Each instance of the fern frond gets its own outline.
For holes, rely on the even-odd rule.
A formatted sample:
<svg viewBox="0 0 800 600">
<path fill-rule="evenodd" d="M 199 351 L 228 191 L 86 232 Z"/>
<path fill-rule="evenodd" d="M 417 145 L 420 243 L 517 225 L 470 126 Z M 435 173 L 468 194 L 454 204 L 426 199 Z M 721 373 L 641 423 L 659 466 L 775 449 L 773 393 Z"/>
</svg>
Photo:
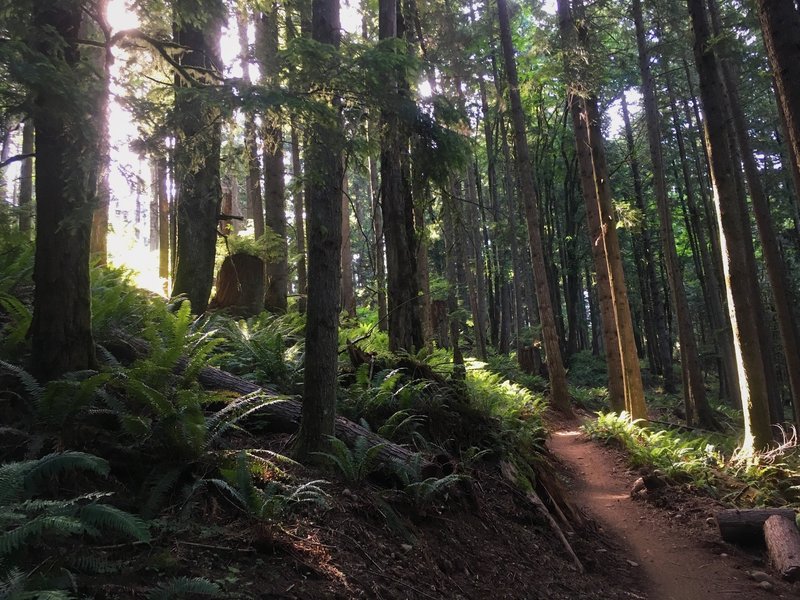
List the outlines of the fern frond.
<svg viewBox="0 0 800 600">
<path fill-rule="evenodd" d="M 184 464 L 165 470 L 157 466 L 148 476 L 143 485 L 143 490 L 145 490 L 146 498 L 144 505 L 141 512 L 146 517 L 153 517 L 163 505 L 167 496 L 175 486 L 186 469 Z"/>
<path fill-rule="evenodd" d="M 213 447 L 222 434 L 240 421 L 262 409 L 266 406 L 277 401 L 285 399 L 285 397 L 267 396 L 262 392 L 255 392 L 240 398 L 209 417 L 206 421 L 207 436 L 206 447 Z"/>
<path fill-rule="evenodd" d="M 8 463 L 0 466 L 0 507 L 32 493 L 42 481 L 69 471 L 80 470 L 92 472 L 105 477 L 109 471 L 108 462 L 101 458 L 87 453 L 70 451 L 59 453 L 54 453 L 35 460 Z"/>
<path fill-rule="evenodd" d="M 147 595 L 148 600 L 174 600 L 182 598 L 190 598 L 195 596 L 218 597 L 221 591 L 218 585 L 206 579 L 197 577 L 193 578 L 185 577 L 178 577 L 161 584 Z"/>
<path fill-rule="evenodd" d="M 15 528 L 0 534 L 0 556 L 6 556 L 21 549 L 30 539 L 41 537 L 46 533 L 50 533 L 63 536 L 87 532 L 88 527 L 77 518 L 68 516 L 40 516 L 32 519 Z"/>
<path fill-rule="evenodd" d="M 35 401 L 39 401 L 44 395 L 45 388 L 32 375 L 22 368 L 5 361 L 0 360 L 0 369 L 10 372 L 19 379 L 25 390 L 31 397 Z"/>
<path fill-rule="evenodd" d="M 81 508 L 78 514 L 79 519 L 88 526 L 104 530 L 116 531 L 139 541 L 146 542 L 150 541 L 150 533 L 147 524 L 141 519 L 129 513 L 107 504 L 93 503 Z"/>
</svg>

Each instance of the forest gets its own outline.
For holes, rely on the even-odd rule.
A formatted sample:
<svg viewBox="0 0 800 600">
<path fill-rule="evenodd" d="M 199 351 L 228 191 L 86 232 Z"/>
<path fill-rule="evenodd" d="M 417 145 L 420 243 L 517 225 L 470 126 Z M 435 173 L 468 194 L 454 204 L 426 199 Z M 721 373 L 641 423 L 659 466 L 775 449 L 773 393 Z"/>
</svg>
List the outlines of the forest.
<svg viewBox="0 0 800 600">
<path fill-rule="evenodd" d="M 800 593 L 800 61 L 800 2 L 789 0 L 0 0 L 0 599 L 60 598 L 699 599 L 790 597 Z"/>
</svg>

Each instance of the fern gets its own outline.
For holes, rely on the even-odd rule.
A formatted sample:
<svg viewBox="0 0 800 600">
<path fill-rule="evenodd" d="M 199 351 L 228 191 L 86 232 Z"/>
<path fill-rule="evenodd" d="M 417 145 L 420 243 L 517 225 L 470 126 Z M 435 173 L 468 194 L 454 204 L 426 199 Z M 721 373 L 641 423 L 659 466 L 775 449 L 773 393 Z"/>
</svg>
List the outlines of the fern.
<svg viewBox="0 0 800 600">
<path fill-rule="evenodd" d="M 332 452 L 322 452 L 316 453 L 338 469 L 346 481 L 353 483 L 361 483 L 376 469 L 377 457 L 380 452 L 387 444 L 381 443 L 370 446 L 368 440 L 362 436 L 357 438 L 351 451 L 342 440 L 329 436 L 329 444 Z"/>
<path fill-rule="evenodd" d="M 220 597 L 221 591 L 218 585 L 206 579 L 198 577 L 193 578 L 185 577 L 170 578 L 167 582 L 161 584 L 147 595 L 148 600 L 174 600 L 182 598 L 192 598 L 196 596 Z"/>
<path fill-rule="evenodd" d="M 81 508 L 77 514 L 80 521 L 87 526 L 100 530 L 117 532 L 127 537 L 140 541 L 149 541 L 150 537 L 148 526 L 143 520 L 108 504 L 92 503 Z"/>
<path fill-rule="evenodd" d="M 30 309 L 14 296 L 0 292 L 0 308 L 12 318 L 3 330 L 4 338 L 4 346 L 6 351 L 14 351 L 24 340 L 32 320 L 32 313 Z"/>
<path fill-rule="evenodd" d="M 243 419 L 257 412 L 267 405 L 285 398 L 284 396 L 268 396 L 261 392 L 256 392 L 242 397 L 231 403 L 221 410 L 208 417 L 206 421 L 206 428 L 207 432 L 206 447 L 213 447 L 223 434 Z"/>
<path fill-rule="evenodd" d="M 17 377 L 25 390 L 34 401 L 39 401 L 44 397 L 45 389 L 32 375 L 20 367 L 4 361 L 0 360 L 0 369 L 8 372 Z"/>
</svg>

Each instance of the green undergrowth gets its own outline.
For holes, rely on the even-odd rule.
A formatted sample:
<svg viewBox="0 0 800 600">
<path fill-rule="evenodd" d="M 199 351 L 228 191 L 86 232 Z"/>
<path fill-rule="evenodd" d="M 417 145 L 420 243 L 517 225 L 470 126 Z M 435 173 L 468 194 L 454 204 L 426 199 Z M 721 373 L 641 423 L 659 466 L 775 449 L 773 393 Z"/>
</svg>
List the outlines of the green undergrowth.
<svg viewBox="0 0 800 600">
<path fill-rule="evenodd" d="M 800 454 L 796 438 L 784 439 L 783 443 L 748 460 L 742 460 L 737 454 L 737 436 L 694 431 L 631 420 L 626 413 L 600 413 L 596 419 L 584 425 L 584 429 L 592 439 L 620 445 L 628 455 L 632 466 L 659 470 L 667 480 L 676 484 L 689 484 L 715 497 L 744 506 L 759 506 L 764 505 L 800 507 Z"/>
</svg>

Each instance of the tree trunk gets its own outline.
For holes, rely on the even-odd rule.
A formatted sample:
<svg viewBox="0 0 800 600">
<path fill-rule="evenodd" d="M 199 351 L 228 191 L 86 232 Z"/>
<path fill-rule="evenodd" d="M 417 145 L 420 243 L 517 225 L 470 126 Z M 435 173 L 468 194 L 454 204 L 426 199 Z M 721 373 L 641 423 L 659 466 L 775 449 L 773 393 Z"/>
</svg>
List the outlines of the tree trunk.
<svg viewBox="0 0 800 600">
<path fill-rule="evenodd" d="M 227 309 L 231 315 L 241 318 L 247 318 L 257 315 L 263 311 L 265 279 L 264 274 L 264 263 L 261 258 L 246 254 L 234 254 L 226 257 L 222 264 L 217 278 L 216 293 L 209 306 L 214 309 Z"/>
<path fill-rule="evenodd" d="M 42 380 L 57 378 L 67 372 L 95 368 L 95 353 L 91 324 L 89 264 L 93 202 L 96 192 L 94 161 L 100 160 L 98 149 L 99 130 L 93 112 L 103 91 L 99 83 L 81 78 L 79 73 L 81 58 L 78 41 L 83 12 L 77 4 L 54 4 L 48 0 L 36 0 L 33 5 L 33 30 L 35 40 L 33 48 L 51 68 L 64 74 L 59 87 L 44 79 L 33 87 L 33 116 L 37 153 L 35 164 L 36 178 L 36 241 L 33 279 L 35 284 L 32 321 L 29 333 L 32 346 L 32 372 Z"/>
<path fill-rule="evenodd" d="M 175 91 L 175 119 L 177 127 L 175 144 L 176 216 L 177 239 L 173 295 L 185 294 L 191 303 L 193 312 L 199 314 L 206 310 L 213 281 L 218 217 L 221 201 L 220 166 L 221 126 L 220 111 L 203 98 L 203 84 L 197 81 L 187 81 L 178 74 L 178 85 Z M 219 54 L 220 23 L 215 15 L 222 12 L 217 0 L 213 0 L 214 7 L 210 6 L 204 20 L 179 19 L 180 24 L 175 27 L 175 43 L 187 48 L 181 59 L 182 65 L 189 69 L 196 67 L 216 77 L 222 72 Z"/>
<path fill-rule="evenodd" d="M 695 416 L 701 425 L 714 430 L 718 425 L 707 400 L 690 310 L 677 253 L 672 220 L 672 211 L 668 195 L 661 148 L 662 144 L 658 106 L 651 71 L 640 0 L 633 0 L 632 9 L 636 32 L 643 100 L 647 123 L 648 137 L 653 173 L 654 191 L 659 214 L 660 233 L 670 289 L 677 317 L 683 368 L 687 385 L 683 392 L 687 407 L 686 422 L 691 425 Z"/>
<path fill-rule="evenodd" d="M 283 136 L 280 113 L 275 110 L 269 110 L 263 116 L 263 156 L 264 172 L 265 228 L 269 233 L 268 254 L 266 262 L 266 279 L 265 308 L 271 312 L 284 313 L 287 308 L 288 280 L 288 256 L 286 236 L 285 195 L 283 149 Z M 278 55 L 279 50 L 278 23 L 278 2 L 271 2 L 266 5 L 267 11 L 261 14 L 258 24 L 257 35 L 259 39 L 258 55 L 261 64 L 263 83 L 268 86 L 278 86 L 280 67 Z"/>
<path fill-rule="evenodd" d="M 645 319 L 646 329 L 651 329 L 653 337 L 650 341 L 653 346 L 659 369 L 664 379 L 664 390 L 668 393 L 675 393 L 675 387 L 671 349 L 669 343 L 665 318 L 665 312 L 660 291 L 658 284 L 652 255 L 650 235 L 645 222 L 642 228 L 639 238 L 640 251 L 642 264 L 638 269 L 640 273 L 640 282 L 643 292 L 643 308 Z M 636 159 L 633 135 L 626 101 L 623 94 L 622 101 L 622 111 L 633 179 L 637 207 L 646 215 L 641 177 Z M 634 237 L 634 250 L 638 242 Z M 649 328 L 646 321 L 651 321 Z"/>
<path fill-rule="evenodd" d="M 795 520 L 795 510 L 787 508 L 769 508 L 765 509 L 726 509 L 714 514 L 720 532 L 721 538 L 725 541 L 732 543 L 754 544 L 763 540 L 763 528 L 766 521 L 770 518 L 776 516 Z"/>
<path fill-rule="evenodd" d="M 698 274 L 705 284 L 707 307 L 716 344 L 720 359 L 720 397 L 727 396 L 733 406 L 741 406 L 738 384 L 735 354 L 730 323 L 725 314 L 717 272 L 709 248 L 706 236 L 707 227 L 702 218 L 695 199 L 693 182 L 690 170 L 674 92 L 669 70 L 666 75 L 673 127 L 678 147 L 683 179 L 686 190 L 686 199 L 692 228 L 696 235 L 702 269 Z M 710 231 L 713 238 L 715 232 Z"/>
<path fill-rule="evenodd" d="M 354 287 L 354 280 L 352 247 L 350 237 L 351 230 L 350 225 L 350 207 L 348 183 L 348 176 L 343 166 L 343 172 L 342 195 L 341 199 L 342 207 L 342 239 L 341 262 L 341 303 L 342 309 L 350 318 L 356 318 L 356 301 Z"/>
<path fill-rule="evenodd" d="M 533 178 L 527 140 L 524 115 L 520 97 L 515 54 L 512 43 L 510 26 L 506 0 L 497 0 L 501 41 L 508 84 L 512 121 L 515 138 L 516 155 L 528 229 L 531 260 L 535 281 L 544 346 L 550 381 L 551 402 L 555 408 L 568 415 L 572 415 L 569 396 L 551 299 L 550 286 L 548 281 L 539 221 L 539 208 Z"/>
<path fill-rule="evenodd" d="M 27 237 L 30 237 L 31 227 L 31 218 L 33 210 L 32 204 L 33 198 L 33 178 L 34 158 L 27 158 L 22 161 L 20 173 L 20 178 L 18 202 L 19 218 L 19 231 Z M 22 154 L 27 155 L 33 154 L 34 150 L 34 135 L 35 125 L 32 119 L 28 118 L 23 125 Z"/>
<path fill-rule="evenodd" d="M 383 132 L 380 161 L 381 179 L 380 186 L 387 259 L 388 291 L 388 315 L 389 349 L 393 351 L 403 350 L 413 353 L 425 346 L 419 309 L 416 236 L 414 225 L 414 209 L 407 172 L 402 163 L 404 148 L 407 144 L 407 136 L 401 123 L 397 110 L 382 110 L 381 119 Z M 381 40 L 402 37 L 398 23 L 399 6 L 397 0 L 381 0 L 379 8 L 379 36 Z M 398 73 L 393 73 L 389 84 L 397 100 L 402 101 L 406 86 Z"/>
<path fill-rule="evenodd" d="M 724 63 L 723 71 L 733 119 L 733 125 L 741 152 L 746 177 L 762 247 L 762 251 L 773 297 L 788 375 L 796 425 L 800 428 L 800 342 L 792 309 L 792 303 L 788 293 L 790 288 L 787 272 L 778 244 L 767 197 L 761 182 L 761 175 L 758 169 L 750 143 L 745 117 L 740 103 L 737 84 L 729 66 Z"/>
<path fill-rule="evenodd" d="M 254 111 L 247 110 L 244 115 L 244 151 L 246 172 L 246 189 L 248 213 L 252 216 L 254 224 L 254 237 L 257 240 L 265 234 L 265 220 L 261 189 L 261 170 L 258 153 L 257 129 Z M 240 63 L 243 73 L 242 77 L 245 84 L 249 84 L 251 80 L 249 71 L 250 61 L 250 47 L 248 37 L 248 10 L 241 5 L 236 12 L 237 19 L 238 37 L 240 48 Z"/>
<path fill-rule="evenodd" d="M 766 382 L 756 322 L 753 317 L 758 289 L 755 273 L 751 270 L 752 258 L 745 255 L 744 238 L 750 234 L 743 228 L 745 208 L 741 204 L 735 185 L 734 170 L 726 127 L 726 110 L 722 93 L 724 89 L 715 55 L 709 47 L 710 31 L 702 0 L 688 0 L 688 7 L 694 33 L 695 60 L 700 78 L 700 90 L 703 106 L 705 133 L 708 145 L 714 195 L 714 201 L 719 229 L 730 319 L 732 327 L 739 375 L 739 386 L 744 414 L 745 434 L 742 451 L 745 455 L 768 446 L 772 439 L 770 424 Z"/>
<path fill-rule="evenodd" d="M 291 124 L 292 182 L 292 193 L 294 217 L 295 237 L 297 257 L 297 274 L 298 296 L 297 309 L 300 314 L 304 314 L 306 310 L 307 292 L 306 251 L 304 189 L 304 179 L 301 165 L 299 141 L 296 121 L 292 118 Z"/>
<path fill-rule="evenodd" d="M 343 172 L 341 128 L 338 100 L 332 107 L 334 114 L 327 118 L 320 116 L 311 124 L 306 155 L 307 172 L 315 175 L 307 179 L 308 269 L 308 292 L 305 346 L 304 395 L 302 416 L 295 449 L 300 458 L 327 447 L 326 436 L 334 435 L 337 388 L 338 346 L 338 320 L 340 296 L 341 232 L 341 206 Z M 340 35 L 339 0 L 314 0 L 312 7 L 312 40 L 339 49 Z"/>
<path fill-rule="evenodd" d="M 110 50 L 94 48 L 89 51 L 94 68 L 101 74 L 102 90 L 93 109 L 97 120 L 98 138 L 98 149 L 97 164 L 93 167 L 97 170 L 96 177 L 97 195 L 93 218 L 90 242 L 90 252 L 94 260 L 103 265 L 107 263 L 107 240 L 109 220 L 109 205 L 111 197 L 110 176 L 109 103 L 111 73 L 110 72 L 113 56 Z M 102 0 L 97 3 L 95 10 L 101 15 L 105 16 L 108 0 Z M 98 28 L 94 21 L 84 26 L 83 37 L 91 37 L 90 31 Z"/>
<path fill-rule="evenodd" d="M 790 142 L 793 148 L 798 168 L 800 168 L 800 84 L 800 14 L 795 6 L 787 0 L 758 0 L 756 2 L 766 49 L 777 86 L 779 99 L 785 116 Z"/>
<path fill-rule="evenodd" d="M 387 332 L 388 326 L 387 321 L 386 274 L 383 223 L 380 198 L 380 187 L 378 179 L 378 167 L 371 151 L 367 156 L 368 164 L 368 188 L 372 206 L 374 246 L 377 306 L 378 310 L 378 330 Z M 367 136 L 369 142 L 375 137 L 373 121 L 369 120 L 366 125 Z"/>
</svg>

